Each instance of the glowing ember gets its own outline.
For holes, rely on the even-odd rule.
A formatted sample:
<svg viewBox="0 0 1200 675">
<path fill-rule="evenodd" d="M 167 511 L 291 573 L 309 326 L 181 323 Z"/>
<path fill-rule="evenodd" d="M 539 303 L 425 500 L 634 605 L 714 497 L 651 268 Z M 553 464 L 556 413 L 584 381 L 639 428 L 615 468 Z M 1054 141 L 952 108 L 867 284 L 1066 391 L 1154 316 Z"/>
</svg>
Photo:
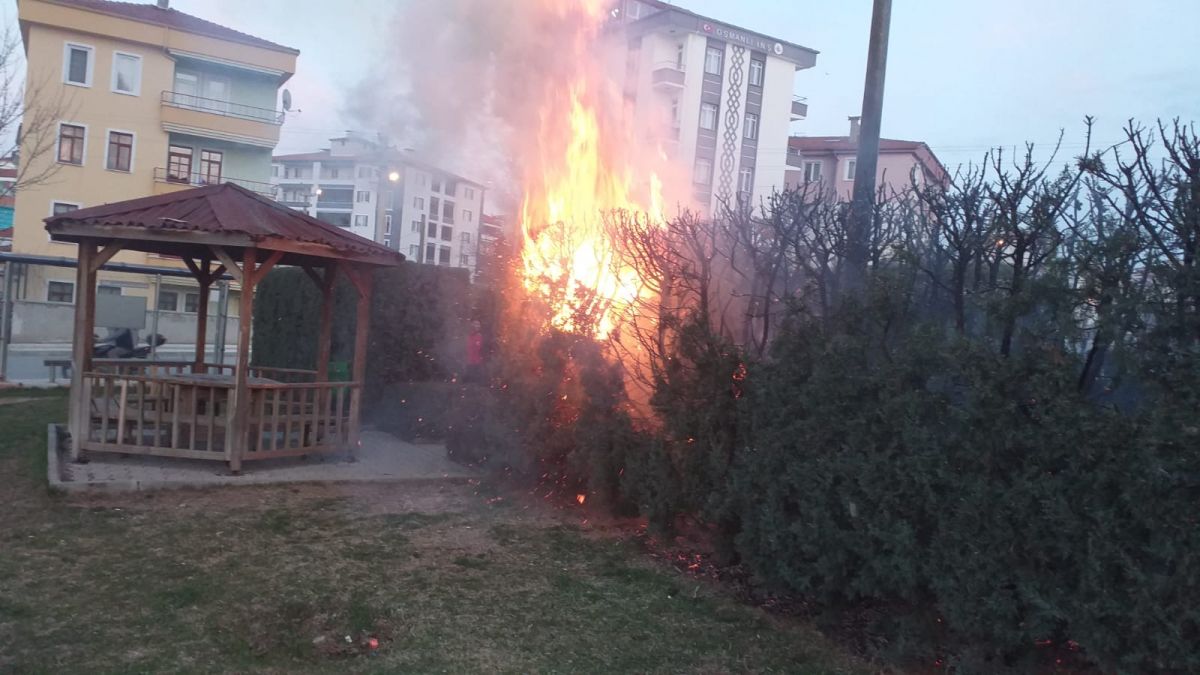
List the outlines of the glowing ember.
<svg viewBox="0 0 1200 675">
<path fill-rule="evenodd" d="M 576 500 L 578 504 L 583 505 L 585 503 L 586 499 L 586 495 L 584 494 L 577 494 L 576 496 Z"/>
<path fill-rule="evenodd" d="M 572 52 L 557 56 L 569 65 L 559 75 L 564 81 L 548 81 L 544 87 L 539 112 L 539 126 L 531 139 L 538 150 L 524 178 L 521 218 L 524 239 L 521 254 L 525 287 L 550 305 L 552 326 L 568 330 L 606 337 L 626 319 L 648 292 L 635 271 L 621 260 L 620 251 L 604 218 L 618 209 L 662 219 L 663 183 L 657 169 L 666 163 L 659 148 L 646 148 L 623 108 L 623 97 L 603 63 L 600 31 L 605 15 L 602 2 L 548 2 L 544 11 L 566 12 L 576 33 L 569 42 Z"/>
</svg>

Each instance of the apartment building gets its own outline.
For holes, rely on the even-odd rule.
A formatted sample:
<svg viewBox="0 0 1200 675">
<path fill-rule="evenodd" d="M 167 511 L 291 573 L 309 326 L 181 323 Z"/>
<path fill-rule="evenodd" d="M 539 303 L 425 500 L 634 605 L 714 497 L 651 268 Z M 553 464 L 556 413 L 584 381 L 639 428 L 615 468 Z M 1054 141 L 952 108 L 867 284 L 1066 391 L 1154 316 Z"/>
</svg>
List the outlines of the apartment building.
<svg viewBox="0 0 1200 675">
<path fill-rule="evenodd" d="M 20 161 L 31 163 L 25 175 L 38 175 L 51 162 L 57 170 L 47 182 L 18 189 L 15 199 L 13 253 L 54 258 L 75 257 L 75 246 L 49 241 L 42 218 L 87 206 L 229 181 L 270 195 L 271 154 L 278 141 L 283 115 L 276 103 L 280 87 L 294 72 L 298 51 L 171 9 L 165 0 L 154 5 L 102 0 L 17 0 L 18 16 L 27 66 L 26 108 L 61 96 L 65 104 L 52 151 L 39 156 L 23 146 Z M 159 293 L 147 277 L 100 272 L 100 293 L 145 296 L 150 306 L 181 314 L 193 313 L 200 301 L 194 285 L 162 286 Z M 21 264 L 16 299 L 30 302 L 69 305 L 75 301 L 73 269 Z M 178 261 L 138 252 L 123 251 L 113 262 L 178 267 Z"/>
<path fill-rule="evenodd" d="M 691 179 L 696 206 L 712 214 L 726 205 L 755 205 L 785 184 L 787 145 L 792 123 L 807 116 L 807 102 L 794 94 L 796 72 L 815 66 L 817 51 L 707 17 L 658 0 L 618 0 L 611 11 L 610 40 L 622 41 L 624 60 L 622 77 L 626 100 L 633 106 L 637 119 L 654 121 L 643 130 L 649 142 L 658 144 L 667 154 L 692 169 Z"/>
<path fill-rule="evenodd" d="M 331 139 L 329 148 L 314 152 L 275 156 L 271 180 L 277 187 L 278 199 L 284 204 L 402 252 L 410 261 L 477 270 L 480 230 L 485 194 L 485 186 L 415 158 L 412 153 L 389 150 L 370 140 L 354 134 Z"/>
<path fill-rule="evenodd" d="M 787 183 L 789 187 L 806 185 L 813 189 L 818 189 L 838 199 L 850 200 L 853 192 L 861 118 L 852 115 L 847 136 L 818 136 L 792 137 L 789 141 Z M 876 187 L 903 193 L 915 182 L 919 184 L 935 183 L 944 186 L 948 184 L 949 174 L 925 142 L 880 138 L 876 181 Z"/>
</svg>

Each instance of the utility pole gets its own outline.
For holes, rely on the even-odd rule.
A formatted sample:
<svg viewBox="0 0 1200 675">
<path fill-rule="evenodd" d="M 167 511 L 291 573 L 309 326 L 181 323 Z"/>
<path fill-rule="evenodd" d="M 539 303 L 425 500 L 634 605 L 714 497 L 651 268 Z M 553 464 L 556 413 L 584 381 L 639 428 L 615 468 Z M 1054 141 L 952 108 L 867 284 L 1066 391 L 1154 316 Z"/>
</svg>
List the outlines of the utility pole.
<svg viewBox="0 0 1200 675">
<path fill-rule="evenodd" d="M 891 8 L 891 0 L 874 0 L 861 115 L 861 129 L 858 142 L 851 207 L 847 227 L 847 247 L 843 278 L 843 293 L 856 293 L 865 287 L 871 232 L 873 225 L 873 211 L 886 67 Z"/>
</svg>

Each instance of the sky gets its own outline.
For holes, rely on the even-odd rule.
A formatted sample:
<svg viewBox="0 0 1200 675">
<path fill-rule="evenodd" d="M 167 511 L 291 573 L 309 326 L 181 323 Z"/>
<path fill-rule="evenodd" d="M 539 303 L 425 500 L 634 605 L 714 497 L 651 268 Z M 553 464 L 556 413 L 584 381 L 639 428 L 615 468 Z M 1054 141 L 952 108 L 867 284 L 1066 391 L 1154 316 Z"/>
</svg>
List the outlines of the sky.
<svg viewBox="0 0 1200 675">
<path fill-rule="evenodd" d="M 1097 118 L 1097 143 L 1110 144 L 1121 139 L 1121 128 L 1130 117 L 1150 124 L 1157 118 L 1200 119 L 1200 49 L 1196 48 L 1195 26 L 1200 25 L 1200 0 L 894 0 L 882 125 L 883 137 L 925 141 L 948 167 L 978 159 L 991 146 L 1015 147 L 1029 141 L 1049 147 L 1064 130 L 1063 152 L 1078 153 L 1083 148 L 1085 114 Z M 401 3 L 437 0 L 172 0 L 171 7 L 301 50 L 296 75 L 288 82 L 295 108 L 282 129 L 280 152 L 308 151 L 327 146 L 327 139 L 354 127 L 346 112 L 346 99 L 364 72 L 386 51 L 390 18 Z M 815 67 L 796 73 L 794 93 L 808 98 L 809 118 L 793 124 L 792 133 L 808 135 L 845 135 L 848 117 L 860 110 L 871 7 L 871 0 L 678 0 L 675 4 L 726 23 L 819 50 Z M 1 18 L 14 28 L 15 6 L 5 2 Z M 523 0 L 494 0 L 511 4 L 516 12 Z"/>
</svg>

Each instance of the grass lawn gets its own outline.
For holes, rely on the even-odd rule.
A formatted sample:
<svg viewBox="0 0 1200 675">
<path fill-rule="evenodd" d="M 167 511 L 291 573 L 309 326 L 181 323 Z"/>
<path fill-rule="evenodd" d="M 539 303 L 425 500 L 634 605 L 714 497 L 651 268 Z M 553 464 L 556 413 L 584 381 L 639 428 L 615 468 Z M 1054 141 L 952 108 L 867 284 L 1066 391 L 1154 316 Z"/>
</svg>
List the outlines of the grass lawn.
<svg viewBox="0 0 1200 675">
<path fill-rule="evenodd" d="M 556 515 L 478 496 L 473 486 L 353 486 L 257 487 L 67 498 L 48 494 L 44 483 L 46 421 L 66 419 L 63 393 L 0 392 L 0 672 L 686 672 L 866 672 L 866 666 L 839 652 L 811 628 L 738 604 L 713 589 L 646 562 L 625 542 L 584 532 Z M 35 400 L 9 404 L 6 399 L 35 396 Z"/>
</svg>

